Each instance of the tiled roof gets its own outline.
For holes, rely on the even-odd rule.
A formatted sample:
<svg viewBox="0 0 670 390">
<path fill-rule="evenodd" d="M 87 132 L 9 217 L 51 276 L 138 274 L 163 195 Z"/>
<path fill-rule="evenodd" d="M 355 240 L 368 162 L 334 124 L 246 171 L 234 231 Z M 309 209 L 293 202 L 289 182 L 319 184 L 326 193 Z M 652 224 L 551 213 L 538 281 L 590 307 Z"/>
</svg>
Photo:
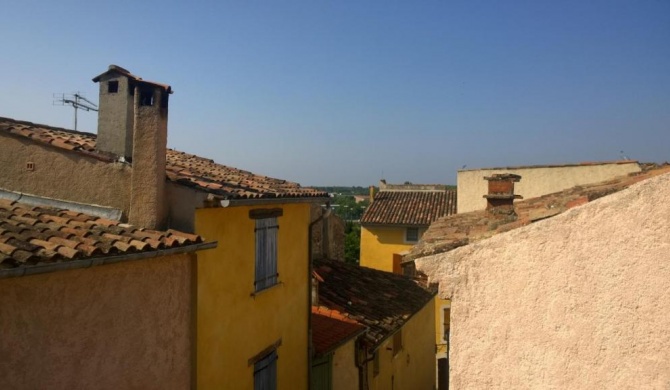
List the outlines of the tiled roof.
<svg viewBox="0 0 670 390">
<path fill-rule="evenodd" d="M 112 220 L 105 219 L 67 210 L 44 207 L 31 206 L 16 202 L 0 199 L 0 269 L 23 267 L 47 263 L 57 263 L 84 259 L 153 251 L 183 247 L 204 242 L 202 237 L 172 230 L 164 232 L 138 228 Z"/>
<path fill-rule="evenodd" d="M 448 190 L 444 191 L 381 191 L 376 194 L 372 203 L 366 210 L 361 219 L 361 224 L 411 225 L 427 226 L 439 217 L 456 214 L 456 191 Z"/>
<path fill-rule="evenodd" d="M 320 356 L 333 350 L 347 341 L 363 333 L 366 329 L 366 327 L 338 312 L 322 306 L 312 306 L 312 338 L 315 355 Z"/>
<path fill-rule="evenodd" d="M 403 263 L 418 258 L 446 252 L 461 246 L 488 238 L 496 234 L 512 230 L 531 223 L 557 215 L 567 210 L 629 187 L 633 184 L 664 173 L 670 172 L 670 165 L 657 166 L 643 165 L 643 172 L 623 176 L 599 183 L 574 187 L 566 190 L 514 203 L 514 208 L 517 215 L 516 219 L 496 217 L 485 210 L 463 213 L 438 219 L 427 230 L 423 235 L 419 243 L 412 248 L 403 259 Z"/>
<path fill-rule="evenodd" d="M 434 294 L 426 290 L 409 278 L 399 275 L 337 261 L 318 260 L 314 262 L 314 270 L 323 280 L 319 285 L 319 304 L 332 310 L 336 310 L 359 323 L 368 327 L 368 331 L 365 335 L 365 340 L 375 347 L 400 328 L 415 314 L 423 308 L 433 298 Z"/>
<path fill-rule="evenodd" d="M 173 150 L 168 150 L 166 172 L 168 179 L 174 182 L 206 192 L 224 196 L 231 199 L 278 198 L 294 198 L 327 197 L 328 193 L 309 188 L 305 188 L 296 183 L 254 174 L 250 172 L 218 164 L 212 160 Z M 84 154 L 104 161 L 111 162 L 116 160 L 116 156 L 96 150 L 96 142 L 97 136 L 95 134 L 79 132 L 0 117 L 0 132 L 8 133 L 60 148 Z"/>
</svg>

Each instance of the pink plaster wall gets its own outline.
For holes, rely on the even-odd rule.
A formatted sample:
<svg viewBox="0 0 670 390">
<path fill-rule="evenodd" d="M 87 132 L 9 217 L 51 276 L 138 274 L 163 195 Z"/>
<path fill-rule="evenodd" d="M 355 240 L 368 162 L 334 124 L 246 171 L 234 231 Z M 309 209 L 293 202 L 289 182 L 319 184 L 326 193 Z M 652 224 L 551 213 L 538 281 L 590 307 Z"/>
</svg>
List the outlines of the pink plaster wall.
<svg viewBox="0 0 670 390">
<path fill-rule="evenodd" d="M 184 254 L 149 260 L 142 260 L 53 273 L 0 280 L 0 389 L 185 389 L 190 387 L 192 366 L 191 285 L 193 255 Z"/>
<path fill-rule="evenodd" d="M 663 175 L 637 184 L 630 188 L 569 211 L 561 215 L 443 254 L 417 260 L 417 267 L 440 282 L 440 296 L 452 299 L 451 352 L 451 383 L 454 389 L 670 389 L 670 175 Z"/>
</svg>

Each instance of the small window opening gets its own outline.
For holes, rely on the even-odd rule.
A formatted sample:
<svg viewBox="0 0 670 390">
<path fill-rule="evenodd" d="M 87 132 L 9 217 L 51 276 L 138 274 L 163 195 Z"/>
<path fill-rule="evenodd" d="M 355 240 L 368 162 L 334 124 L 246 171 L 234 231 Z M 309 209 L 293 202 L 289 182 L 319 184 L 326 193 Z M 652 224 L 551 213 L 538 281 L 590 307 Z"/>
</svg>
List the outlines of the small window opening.
<svg viewBox="0 0 670 390">
<path fill-rule="evenodd" d="M 407 242 L 417 242 L 419 239 L 419 229 L 417 228 L 407 228 L 406 231 L 406 238 L 405 238 Z"/>
<path fill-rule="evenodd" d="M 108 84 L 108 93 L 117 93 L 119 84 L 118 81 L 114 80 L 116 81 L 109 81 Z"/>
<path fill-rule="evenodd" d="M 153 106 L 154 102 L 153 99 L 154 101 L 153 91 L 151 90 L 140 91 L 140 106 Z"/>
</svg>

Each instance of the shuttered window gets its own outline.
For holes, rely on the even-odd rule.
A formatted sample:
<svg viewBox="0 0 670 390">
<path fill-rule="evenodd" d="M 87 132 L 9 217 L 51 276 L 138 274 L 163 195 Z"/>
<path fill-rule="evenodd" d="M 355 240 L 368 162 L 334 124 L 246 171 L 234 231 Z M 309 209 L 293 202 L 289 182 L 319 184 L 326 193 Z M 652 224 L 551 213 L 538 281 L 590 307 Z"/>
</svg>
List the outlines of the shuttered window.
<svg viewBox="0 0 670 390">
<path fill-rule="evenodd" d="M 255 291 L 259 291 L 275 285 L 278 279 L 277 266 L 277 238 L 278 226 L 276 217 L 255 219 L 255 234 L 256 238 L 255 259 Z"/>
<path fill-rule="evenodd" d="M 262 358 L 254 364 L 254 390 L 275 390 L 277 387 L 277 369 L 276 365 L 277 359 L 277 352 L 272 350 L 269 354 Z"/>
</svg>

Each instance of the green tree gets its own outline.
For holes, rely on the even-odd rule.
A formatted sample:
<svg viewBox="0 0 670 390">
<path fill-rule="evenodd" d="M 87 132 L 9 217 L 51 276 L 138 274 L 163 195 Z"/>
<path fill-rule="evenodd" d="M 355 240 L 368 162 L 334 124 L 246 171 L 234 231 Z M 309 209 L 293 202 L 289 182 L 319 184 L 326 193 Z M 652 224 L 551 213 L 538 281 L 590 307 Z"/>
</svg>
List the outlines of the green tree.
<svg viewBox="0 0 670 390">
<path fill-rule="evenodd" d="M 345 262 L 353 264 L 359 264 L 360 244 L 360 235 L 361 233 L 360 224 L 352 222 L 347 222 L 345 229 L 345 243 L 344 241 L 345 249 Z"/>
</svg>

